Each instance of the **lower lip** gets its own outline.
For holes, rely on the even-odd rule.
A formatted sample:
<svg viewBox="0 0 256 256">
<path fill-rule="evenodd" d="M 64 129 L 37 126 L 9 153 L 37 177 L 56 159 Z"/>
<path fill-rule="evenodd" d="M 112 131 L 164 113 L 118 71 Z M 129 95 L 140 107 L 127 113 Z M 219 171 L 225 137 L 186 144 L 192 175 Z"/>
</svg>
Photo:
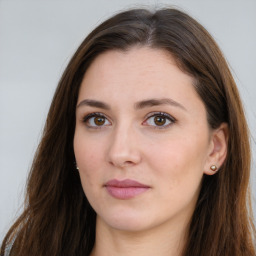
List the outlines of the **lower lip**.
<svg viewBox="0 0 256 256">
<path fill-rule="evenodd" d="M 115 198 L 124 200 L 126 199 L 130 199 L 141 194 L 145 192 L 150 188 L 146 187 L 122 187 L 106 186 L 106 189 L 111 196 Z"/>
</svg>

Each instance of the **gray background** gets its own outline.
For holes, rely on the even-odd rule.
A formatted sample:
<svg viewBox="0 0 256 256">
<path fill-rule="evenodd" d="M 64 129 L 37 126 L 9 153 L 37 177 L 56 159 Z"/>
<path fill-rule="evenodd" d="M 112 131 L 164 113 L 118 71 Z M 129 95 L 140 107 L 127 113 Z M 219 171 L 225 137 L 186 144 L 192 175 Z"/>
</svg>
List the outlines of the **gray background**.
<svg viewBox="0 0 256 256">
<path fill-rule="evenodd" d="M 256 102 L 256 0 L 221 0 L 209 1 L 205 0 L 155 1 L 139 1 L 105 0 L 83 1 L 25 0 L 14 1 L 10 0 L 0 0 L 0 241 L 8 228 L 18 214 L 23 201 L 26 179 L 33 157 L 35 150 L 40 139 L 42 129 L 53 94 L 60 76 L 72 54 L 89 31 L 118 10 L 130 7 L 141 6 L 150 4 L 157 7 L 168 5 L 175 5 L 186 11 L 204 25 L 214 37 L 224 53 L 230 64 L 244 102 L 252 136 L 253 158 L 253 176 L 250 183 L 255 183 L 255 166 L 256 152 L 255 148 L 256 130 Z M 254 203 L 255 205 L 256 186 L 253 184 Z"/>
</svg>

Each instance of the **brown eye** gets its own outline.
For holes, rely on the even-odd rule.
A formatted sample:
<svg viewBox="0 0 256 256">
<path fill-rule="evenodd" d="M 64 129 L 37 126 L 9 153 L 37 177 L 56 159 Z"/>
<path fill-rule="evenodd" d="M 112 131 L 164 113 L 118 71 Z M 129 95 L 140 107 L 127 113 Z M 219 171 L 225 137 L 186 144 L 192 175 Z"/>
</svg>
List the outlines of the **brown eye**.
<svg viewBox="0 0 256 256">
<path fill-rule="evenodd" d="M 95 113 L 94 113 L 87 115 L 83 120 L 84 124 L 85 122 L 87 126 L 91 128 L 96 128 L 103 127 L 111 125 L 110 121 L 103 115 L 101 114 Z"/>
<path fill-rule="evenodd" d="M 166 122 L 166 117 L 160 116 L 155 116 L 154 119 L 154 123 L 158 126 L 163 126 Z"/>
<path fill-rule="evenodd" d="M 176 119 L 169 114 L 163 112 L 160 112 L 156 113 L 150 113 L 150 115 L 143 123 L 143 125 L 150 126 L 156 128 L 162 129 L 163 128 L 168 128 L 170 125 L 175 123 L 176 121 Z"/>
<path fill-rule="evenodd" d="M 94 118 L 94 122 L 97 126 L 101 126 L 104 125 L 105 121 L 105 118 L 100 116 Z"/>
</svg>

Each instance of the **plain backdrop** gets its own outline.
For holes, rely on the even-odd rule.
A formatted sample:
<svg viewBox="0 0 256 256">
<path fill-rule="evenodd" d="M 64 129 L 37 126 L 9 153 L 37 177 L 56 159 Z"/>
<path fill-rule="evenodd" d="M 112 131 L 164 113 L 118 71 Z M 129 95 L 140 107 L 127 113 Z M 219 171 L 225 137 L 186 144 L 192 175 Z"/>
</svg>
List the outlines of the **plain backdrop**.
<svg viewBox="0 0 256 256">
<path fill-rule="evenodd" d="M 203 0 L 158 1 L 108 0 L 80 0 L 72 1 L 36 0 L 26 1 L 0 0 L 0 241 L 19 212 L 24 198 L 26 178 L 41 134 L 52 97 L 59 79 L 68 61 L 85 36 L 97 25 L 117 11 L 132 7 L 138 7 L 150 5 L 154 7 L 162 7 L 168 5 L 174 5 L 187 12 L 203 24 L 214 37 L 227 58 L 240 91 L 245 107 L 248 120 L 250 126 L 254 159 L 253 164 L 253 175 L 251 182 L 253 186 L 254 204 L 256 192 L 255 172 L 256 105 L 256 0 L 217 0 L 213 1 Z"/>
</svg>

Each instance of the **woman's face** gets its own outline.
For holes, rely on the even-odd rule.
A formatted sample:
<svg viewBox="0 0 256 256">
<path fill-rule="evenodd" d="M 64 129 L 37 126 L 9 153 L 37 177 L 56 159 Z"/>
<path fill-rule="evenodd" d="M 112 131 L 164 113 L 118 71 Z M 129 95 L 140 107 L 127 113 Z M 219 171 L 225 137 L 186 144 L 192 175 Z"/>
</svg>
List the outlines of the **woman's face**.
<svg viewBox="0 0 256 256">
<path fill-rule="evenodd" d="M 208 126 L 205 107 L 192 85 L 193 79 L 179 69 L 170 55 L 164 51 L 145 47 L 134 47 L 126 52 L 120 51 L 109 51 L 97 57 L 91 65 L 84 76 L 79 94 L 76 113 L 76 126 L 74 140 L 74 150 L 83 189 L 91 205 L 97 213 L 97 221 L 108 227 L 121 230 L 138 231 L 162 226 L 177 225 L 188 221 L 192 214 L 197 200 L 204 171 L 210 168 L 209 155 L 213 149 L 212 134 Z"/>
</svg>

